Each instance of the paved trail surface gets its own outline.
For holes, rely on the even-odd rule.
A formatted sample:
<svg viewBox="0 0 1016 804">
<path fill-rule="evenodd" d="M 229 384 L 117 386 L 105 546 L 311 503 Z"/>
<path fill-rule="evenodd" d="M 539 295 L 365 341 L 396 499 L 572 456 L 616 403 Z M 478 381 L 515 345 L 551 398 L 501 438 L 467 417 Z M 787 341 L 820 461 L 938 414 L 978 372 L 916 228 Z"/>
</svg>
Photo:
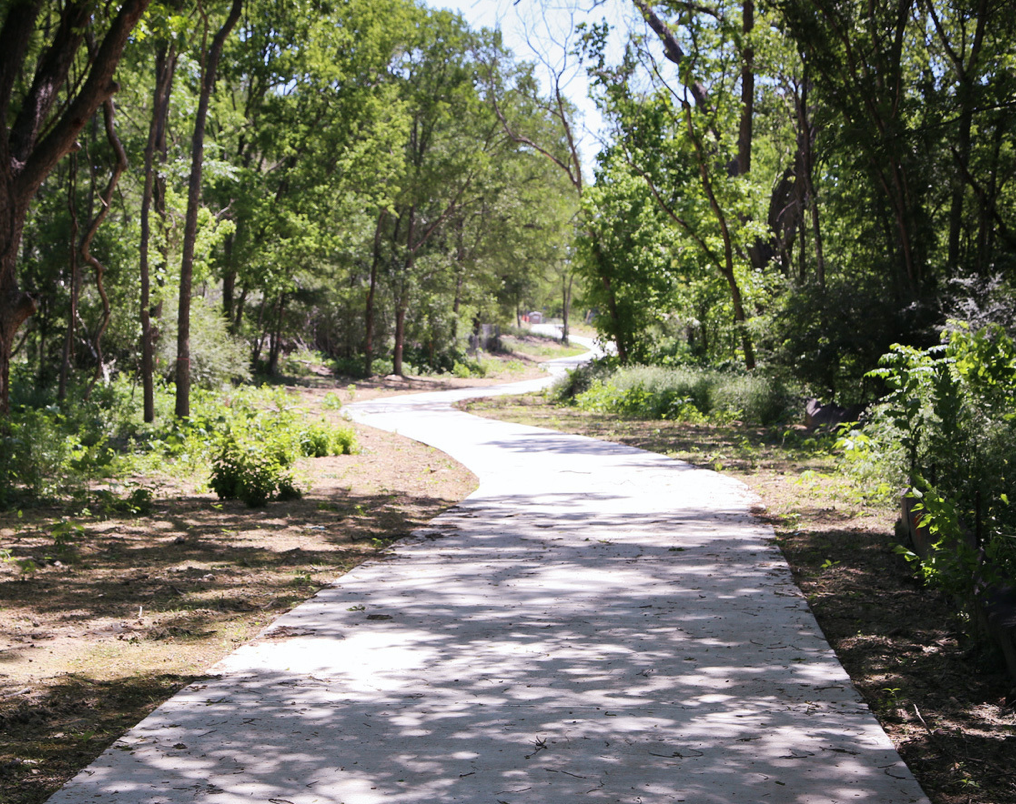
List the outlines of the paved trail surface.
<svg viewBox="0 0 1016 804">
<path fill-rule="evenodd" d="M 928 804 L 925 797 L 830 651 L 766 528 L 751 517 L 747 489 L 734 480 L 636 449 L 514 424 L 485 420 L 452 410 L 449 402 L 477 391 L 397 397 L 354 406 L 355 419 L 436 445 L 475 471 L 482 481 L 478 492 L 379 559 L 362 565 L 274 624 L 262 637 L 217 665 L 214 677 L 167 702 L 50 800 L 52 804 L 79 802 L 343 804 L 570 804 L 574 802 L 641 804 L 823 803 Z"/>
</svg>

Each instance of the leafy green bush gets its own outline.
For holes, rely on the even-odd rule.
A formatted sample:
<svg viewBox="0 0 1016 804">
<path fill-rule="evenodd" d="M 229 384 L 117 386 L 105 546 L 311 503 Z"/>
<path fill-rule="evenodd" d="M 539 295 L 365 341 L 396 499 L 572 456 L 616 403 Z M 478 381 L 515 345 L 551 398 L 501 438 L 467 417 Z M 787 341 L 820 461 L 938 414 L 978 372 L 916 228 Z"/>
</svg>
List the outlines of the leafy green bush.
<svg viewBox="0 0 1016 804">
<path fill-rule="evenodd" d="M 341 410 L 343 403 L 339 395 L 335 392 L 328 392 L 324 397 L 322 405 L 327 410 Z"/>
<path fill-rule="evenodd" d="M 1009 499 L 1016 498 L 1016 469 L 1011 458 L 1016 452 L 1016 346 L 1000 326 L 991 325 L 975 332 L 960 324 L 943 334 L 943 345 L 924 350 L 898 345 L 882 358 L 882 367 L 871 374 L 887 383 L 890 392 L 874 409 L 863 430 L 846 433 L 840 441 L 852 470 L 875 478 L 915 500 L 914 507 L 934 540 L 929 555 L 921 558 L 909 553 L 908 558 L 919 563 L 924 579 L 954 594 L 968 606 L 976 599 L 979 585 L 991 581 L 1011 583 L 1016 577 L 1016 508 Z"/>
<path fill-rule="evenodd" d="M 359 355 L 349 358 L 337 358 L 332 360 L 330 365 L 334 375 L 355 378 L 365 378 L 363 355 Z M 387 376 L 394 373 L 394 364 L 390 356 L 376 356 L 372 361 L 372 370 L 373 376 Z M 404 359 L 403 364 L 403 372 L 408 375 L 416 375 L 421 373 L 416 366 L 409 361 Z"/>
<path fill-rule="evenodd" d="M 332 429 L 332 454 L 338 455 L 341 454 L 346 455 L 358 453 L 360 450 L 356 437 L 355 432 L 352 427 L 341 427 Z"/>
<path fill-rule="evenodd" d="M 596 380 L 606 380 L 617 368 L 618 364 L 616 358 L 605 356 L 580 365 L 572 370 L 567 371 L 564 375 L 556 380 L 547 391 L 548 396 L 555 401 L 571 403 L 581 394 L 589 390 Z"/>
<path fill-rule="evenodd" d="M 348 427 L 334 428 L 325 423 L 308 425 L 297 434 L 301 453 L 304 457 L 323 457 L 331 455 L 353 454 L 358 448 L 354 431 Z"/>
<path fill-rule="evenodd" d="M 259 507 L 274 499 L 291 499 L 300 497 L 300 492 L 296 487 L 292 471 L 292 456 L 278 442 L 272 443 L 246 438 L 225 441 L 213 465 L 210 487 L 222 499 L 240 499 L 251 507 Z"/>
<path fill-rule="evenodd" d="M 42 408 L 15 408 L 0 439 L 0 508 L 73 494 L 85 500 L 84 487 L 88 480 L 102 478 L 117 480 L 140 474 L 165 473 L 186 477 L 207 476 L 217 463 L 217 486 L 232 495 L 238 489 L 253 501 L 268 493 L 267 500 L 296 490 L 291 469 L 298 457 L 353 453 L 358 449 L 353 429 L 308 422 L 283 389 L 239 387 L 224 393 L 192 388 L 192 414 L 186 420 L 172 416 L 173 393 L 162 384 L 156 388 L 157 424 L 143 424 L 135 386 L 122 379 L 104 386 L 97 386 L 90 401 L 77 400 L 63 409 L 55 405 Z M 150 505 L 150 491 L 142 490 L 122 501 L 111 492 L 96 491 L 87 504 L 111 511 L 142 514 Z M 273 488 L 264 493 L 265 477 L 273 473 L 278 476 Z M 250 476 L 249 491 L 239 479 Z"/>
<path fill-rule="evenodd" d="M 795 408 L 800 399 L 787 385 L 777 379 L 756 373 L 735 375 L 720 375 L 711 392 L 712 409 L 724 412 L 744 421 L 766 425 L 782 421 L 795 414 Z"/>
<path fill-rule="evenodd" d="M 633 367 L 619 369 L 606 377 L 593 377 L 587 389 L 578 393 L 574 399 L 580 408 L 652 419 L 668 419 L 690 421 L 740 419 L 766 425 L 781 421 L 790 413 L 795 398 L 782 382 L 768 377 L 690 368 Z M 575 378 L 568 378 L 573 390 L 578 384 Z"/>
<path fill-rule="evenodd" d="M 0 437 L 0 502 L 5 506 L 13 504 L 17 497 L 40 498 L 66 492 L 79 485 L 84 478 L 71 467 L 73 457 L 80 447 L 80 439 L 65 428 L 65 418 L 59 410 L 52 406 L 41 409 L 25 409 L 12 411 L 7 423 L 7 432 Z"/>
<path fill-rule="evenodd" d="M 491 364 L 489 361 L 473 358 L 463 356 L 460 360 L 455 361 L 452 369 L 452 373 L 455 377 L 465 379 L 486 377 Z"/>
<path fill-rule="evenodd" d="M 225 320 L 217 308 L 197 297 L 192 300 L 190 324 L 190 347 L 191 381 L 193 385 L 208 389 L 218 389 L 231 383 L 250 379 L 250 351 L 247 344 L 230 334 Z M 159 364 L 168 378 L 175 371 L 177 335 L 176 330 L 177 314 L 171 297 L 161 320 L 162 329 L 158 342 Z"/>
<path fill-rule="evenodd" d="M 327 428 L 320 425 L 311 425 L 299 433 L 298 437 L 302 456 L 310 457 L 324 457 L 331 454 L 331 437 Z"/>
</svg>

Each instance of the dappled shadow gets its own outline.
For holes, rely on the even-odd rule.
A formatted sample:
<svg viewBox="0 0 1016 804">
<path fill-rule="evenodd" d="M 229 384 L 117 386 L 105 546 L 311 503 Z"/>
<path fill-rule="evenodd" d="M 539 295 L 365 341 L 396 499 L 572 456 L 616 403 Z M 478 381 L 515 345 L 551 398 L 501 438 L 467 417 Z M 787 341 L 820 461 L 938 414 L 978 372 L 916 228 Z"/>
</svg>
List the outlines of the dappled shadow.
<svg viewBox="0 0 1016 804">
<path fill-rule="evenodd" d="M 291 613 L 219 666 L 222 677 L 206 680 L 174 698 L 57 796 L 52 804 L 89 800 L 163 802 L 204 801 L 443 802 L 690 801 L 917 801 L 920 794 L 821 638 L 782 561 L 741 509 L 716 504 L 635 517 L 621 495 L 548 492 L 540 497 L 479 496 L 447 512 L 392 551 L 397 567 L 373 560 Z"/>
<path fill-rule="evenodd" d="M 155 708 L 156 703 L 198 680 L 201 676 L 155 673 L 98 681 L 71 675 L 50 685 L 44 693 L 26 689 L 6 698 L 0 717 L 0 790 L 26 802 L 43 802 L 76 770 L 94 759 L 129 727 L 139 721 Z M 31 744 L 37 749 L 26 753 L 25 746 Z"/>
<path fill-rule="evenodd" d="M 59 624 L 58 632 L 22 629 L 13 618 L 0 619 L 0 672 L 5 663 L 25 661 L 39 645 L 65 631 L 69 638 L 77 628 L 96 627 L 105 632 L 111 619 L 125 621 L 110 632 L 109 638 L 158 639 L 199 634 L 212 623 L 234 613 L 287 608 L 312 594 L 323 578 L 330 579 L 378 550 L 378 540 L 407 534 L 447 507 L 447 500 L 398 492 L 355 494 L 334 490 L 305 499 L 253 510 L 237 501 L 217 501 L 209 496 L 195 495 L 158 503 L 150 517 L 119 516 L 84 524 L 84 533 L 76 535 L 74 545 L 54 562 L 51 540 L 32 538 L 31 532 L 11 548 L 15 558 L 31 558 L 39 566 L 34 572 L 8 576 L 0 585 L 0 605 L 18 607 Z M 166 623 L 163 614 L 173 614 L 174 623 Z M 138 610 L 145 612 L 144 622 L 138 620 Z"/>
<path fill-rule="evenodd" d="M 260 801 L 424 804 L 566 802 L 838 802 L 856 799 L 891 804 L 926 800 L 829 649 L 765 527 L 749 515 L 750 495 L 735 481 L 635 449 L 467 416 L 446 407 L 456 394 L 356 406 L 354 417 L 440 447 L 479 475 L 479 491 L 380 557 L 362 564 L 215 667 L 218 677 L 194 686 L 171 700 L 53 798 L 52 804 L 100 799 L 113 802 Z"/>
</svg>

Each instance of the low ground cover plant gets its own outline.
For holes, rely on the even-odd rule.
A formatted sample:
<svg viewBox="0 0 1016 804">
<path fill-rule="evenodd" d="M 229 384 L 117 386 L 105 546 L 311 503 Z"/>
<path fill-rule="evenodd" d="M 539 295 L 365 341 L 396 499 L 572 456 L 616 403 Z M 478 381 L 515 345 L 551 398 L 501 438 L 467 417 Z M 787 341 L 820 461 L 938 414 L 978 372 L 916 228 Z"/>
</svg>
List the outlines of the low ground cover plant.
<svg viewBox="0 0 1016 804">
<path fill-rule="evenodd" d="M 750 374 L 691 367 L 665 367 L 651 366 L 617 367 L 610 359 L 573 371 L 551 391 L 559 399 L 571 399 L 580 409 L 648 418 L 695 422 L 741 420 L 757 424 L 768 425 L 785 420 L 801 397 L 780 380 L 759 374 Z"/>
<path fill-rule="evenodd" d="M 10 507 L 80 495 L 90 481 L 123 481 L 131 476 L 156 471 L 190 478 L 208 476 L 211 488 L 223 497 L 236 497 L 254 505 L 298 492 L 294 469 L 298 458 L 355 453 L 357 446 L 353 428 L 309 419 L 283 389 L 242 387 L 220 392 L 196 391 L 192 398 L 192 415 L 185 420 L 171 416 L 172 399 L 168 389 L 159 389 L 159 420 L 153 425 L 141 423 L 134 398 L 135 390 L 128 382 L 116 381 L 86 402 L 77 401 L 73 406 L 23 407 L 12 411 L 7 432 L 0 437 L 0 506 Z"/>
</svg>

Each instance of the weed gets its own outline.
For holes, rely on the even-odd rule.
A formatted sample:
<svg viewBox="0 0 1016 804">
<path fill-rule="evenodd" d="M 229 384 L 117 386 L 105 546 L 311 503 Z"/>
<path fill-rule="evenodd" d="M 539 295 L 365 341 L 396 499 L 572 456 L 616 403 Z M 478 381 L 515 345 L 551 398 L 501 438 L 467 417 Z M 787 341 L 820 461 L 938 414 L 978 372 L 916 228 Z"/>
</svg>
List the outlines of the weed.
<svg viewBox="0 0 1016 804">
<path fill-rule="evenodd" d="M 325 396 L 322 402 L 323 407 L 327 410 L 340 410 L 343 406 L 343 402 L 337 393 L 333 392 L 328 392 Z"/>
</svg>

